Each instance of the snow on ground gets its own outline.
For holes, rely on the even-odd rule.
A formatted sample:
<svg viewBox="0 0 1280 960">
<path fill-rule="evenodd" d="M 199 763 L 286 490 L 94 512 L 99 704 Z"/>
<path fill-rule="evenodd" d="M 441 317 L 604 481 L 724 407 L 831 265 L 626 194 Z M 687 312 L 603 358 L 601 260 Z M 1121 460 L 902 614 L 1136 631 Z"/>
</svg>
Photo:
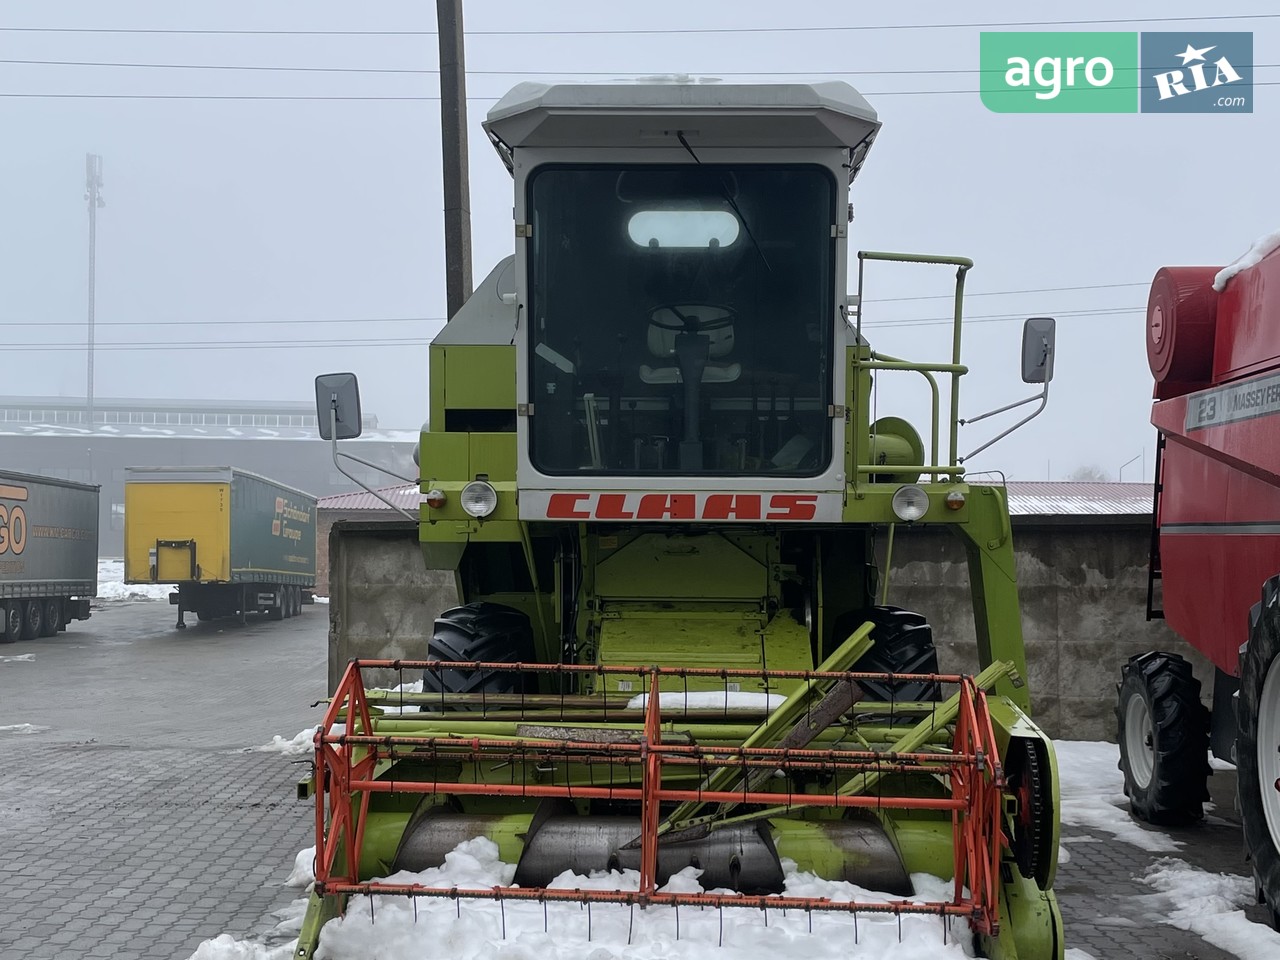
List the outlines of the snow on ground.
<svg viewBox="0 0 1280 960">
<path fill-rule="evenodd" d="M 1066 948 L 1064 956 L 1064 960 L 1095 960 L 1095 958 L 1085 950 L 1078 948 Z"/>
<path fill-rule="evenodd" d="M 330 601 L 330 597 L 313 596 L 314 603 L 319 604 L 327 605 Z"/>
<path fill-rule="evenodd" d="M 33 662 L 35 659 L 35 654 L 20 654 L 18 655 L 10 655 L 0 656 L 0 663 L 12 662 L 19 663 Z"/>
<path fill-rule="evenodd" d="M 1085 741 L 1055 741 L 1061 790 L 1061 819 L 1064 824 L 1109 833 L 1117 839 L 1153 853 L 1173 852 L 1181 848 L 1181 844 L 1160 831 L 1145 829 L 1134 821 L 1129 812 L 1129 802 L 1123 791 L 1123 776 L 1118 768 L 1119 752 L 1117 744 Z"/>
<path fill-rule="evenodd" d="M 124 563 L 122 559 L 103 558 L 98 560 L 98 586 L 97 595 L 99 599 L 120 601 L 127 600 L 166 600 L 175 587 L 169 584 L 124 584 Z"/>
<path fill-rule="evenodd" d="M 1249 250 L 1234 262 L 1221 270 L 1215 275 L 1213 286 L 1214 291 L 1222 292 L 1230 279 L 1242 271 L 1255 265 L 1272 252 L 1280 248 L 1280 230 L 1262 236 L 1254 242 Z"/>
<path fill-rule="evenodd" d="M 1176 859 L 1162 858 L 1150 867 L 1143 881 L 1165 896 L 1153 901 L 1154 909 L 1152 919 L 1194 932 L 1216 946 L 1244 960 L 1273 960 L 1280 955 L 1280 934 L 1264 925 L 1250 921 L 1242 909 L 1254 903 L 1253 879 L 1235 875 L 1210 873 Z"/>
<path fill-rule="evenodd" d="M 39 725 L 28 723 L 17 723 L 19 724 L 0 725 L 0 734 L 6 733 L 23 735 L 40 733 L 51 729 L 47 726 Z"/>
<path fill-rule="evenodd" d="M 271 752 L 280 753 L 286 756 L 301 756 L 311 754 L 314 750 L 314 738 L 319 726 L 313 726 L 300 731 L 291 738 L 287 739 L 279 735 L 274 735 L 271 742 L 253 748 L 249 748 L 249 752 Z"/>
<path fill-rule="evenodd" d="M 756 692 L 741 692 L 706 691 L 702 692 L 661 692 L 660 705 L 662 709 L 680 709 L 682 703 L 686 710 L 715 710 L 736 709 L 775 710 L 786 701 L 785 695 Z M 629 701 L 626 708 L 636 710 L 646 708 L 649 694 L 640 694 Z"/>
</svg>

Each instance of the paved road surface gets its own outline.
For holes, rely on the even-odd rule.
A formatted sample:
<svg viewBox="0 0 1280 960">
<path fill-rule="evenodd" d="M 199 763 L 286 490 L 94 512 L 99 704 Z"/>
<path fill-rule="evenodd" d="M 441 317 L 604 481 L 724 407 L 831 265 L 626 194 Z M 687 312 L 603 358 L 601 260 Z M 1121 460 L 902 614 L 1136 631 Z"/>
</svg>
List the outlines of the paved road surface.
<svg viewBox="0 0 1280 960">
<path fill-rule="evenodd" d="M 318 723 L 319 711 L 309 705 L 325 693 L 327 606 L 308 606 L 300 618 L 279 622 L 193 624 L 183 633 L 173 629 L 173 608 L 161 602 L 110 604 L 54 639 L 0 646 L 0 657 L 33 655 L 32 661 L 0 660 L 0 726 L 28 723 L 47 729 L 32 734 L 0 733 L 0 960 L 80 957 L 128 960 L 185 960 L 202 940 L 226 932 L 241 936 L 267 933 L 276 922 L 272 914 L 299 894 L 282 886 L 297 851 L 312 844 L 310 807 L 293 801 L 295 782 L 310 769 L 279 754 L 244 751 Z M 1068 942 L 1100 960 L 1230 960 L 1228 954 L 1150 917 L 1159 904 L 1136 878 L 1157 857 L 1116 841 L 1075 843 L 1066 833 L 1071 859 L 1059 871 L 1057 888 L 1066 919 Z M 1215 822 L 1176 834 L 1185 844 L 1178 857 L 1216 871 L 1243 872 L 1240 835 L 1233 824 L 1234 775 L 1214 776 Z"/>
</svg>

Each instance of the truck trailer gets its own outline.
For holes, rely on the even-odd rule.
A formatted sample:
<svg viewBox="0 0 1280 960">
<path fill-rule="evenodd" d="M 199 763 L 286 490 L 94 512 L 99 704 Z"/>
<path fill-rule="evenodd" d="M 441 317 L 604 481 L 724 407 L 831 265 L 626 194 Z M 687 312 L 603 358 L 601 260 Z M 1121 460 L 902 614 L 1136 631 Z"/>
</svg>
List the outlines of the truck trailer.
<svg viewBox="0 0 1280 960">
<path fill-rule="evenodd" d="M 98 513 L 99 486 L 0 470 L 0 609 L 3 613 L 0 642 L 51 636 L 64 629 L 70 620 L 90 618 L 90 601 L 97 592 Z"/>
<path fill-rule="evenodd" d="M 178 607 L 176 628 L 184 629 L 186 611 L 194 612 L 201 621 L 260 613 L 276 621 L 300 614 L 302 604 L 312 601 L 316 566 L 315 499 L 308 494 L 236 467 L 128 467 L 125 488 L 125 578 L 128 583 L 177 584 L 169 602 Z"/>
<path fill-rule="evenodd" d="M 1164 267 L 1154 277 L 1148 302 L 1147 347 L 1155 386 L 1151 420 L 1159 432 L 1147 618 L 1159 617 L 1214 665 L 1211 713 L 1201 703 L 1201 684 L 1188 661 L 1174 653 L 1155 650 L 1132 658 L 1122 669 L 1117 710 L 1121 765 L 1133 814 L 1155 824 L 1184 824 L 1201 820 L 1207 794 L 1208 752 L 1238 766 L 1237 801 L 1260 900 L 1280 919 L 1280 298 L 1280 233 L 1259 240 L 1246 256 L 1230 266 Z"/>
</svg>

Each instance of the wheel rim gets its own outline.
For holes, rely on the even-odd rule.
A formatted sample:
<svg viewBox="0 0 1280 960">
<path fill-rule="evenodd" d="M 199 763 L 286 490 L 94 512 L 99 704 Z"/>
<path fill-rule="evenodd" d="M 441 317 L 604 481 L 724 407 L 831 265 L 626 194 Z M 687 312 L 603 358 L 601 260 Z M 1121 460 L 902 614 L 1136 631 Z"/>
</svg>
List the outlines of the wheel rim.
<svg viewBox="0 0 1280 960">
<path fill-rule="evenodd" d="M 1127 756 L 1130 775 L 1137 786 L 1144 789 L 1150 784 L 1154 768 L 1154 755 L 1153 730 L 1150 711 L 1144 697 L 1135 694 L 1127 702 L 1125 716 L 1125 751 Z"/>
<path fill-rule="evenodd" d="M 1256 747 L 1260 797 L 1266 821 L 1273 843 L 1280 849 L 1280 655 L 1271 661 L 1262 689 L 1259 706 Z"/>
</svg>

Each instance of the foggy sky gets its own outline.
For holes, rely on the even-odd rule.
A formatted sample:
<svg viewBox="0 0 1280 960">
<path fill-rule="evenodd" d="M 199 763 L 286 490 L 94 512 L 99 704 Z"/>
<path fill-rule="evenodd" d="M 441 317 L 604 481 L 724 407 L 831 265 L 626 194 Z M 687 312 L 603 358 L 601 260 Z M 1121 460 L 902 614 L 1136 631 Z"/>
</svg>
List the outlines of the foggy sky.
<svg viewBox="0 0 1280 960">
<path fill-rule="evenodd" d="M 1280 223 L 1276 184 L 1275 86 L 1280 68 L 1256 69 L 1253 115 L 1000 115 L 987 111 L 977 96 L 978 28 L 774 33 L 493 36 L 481 31 L 808 26 L 1116 17 L 1117 5 L 1098 2 L 1044 8 L 1015 3 L 878 5 L 651 0 L 639 5 L 467 3 L 472 217 L 476 284 L 511 248 L 511 180 L 478 126 L 494 100 L 521 79 L 584 81 L 589 77 L 547 71 L 603 71 L 602 80 L 663 72 L 720 77 L 726 82 L 845 79 L 866 95 L 885 124 L 855 187 L 850 248 L 960 254 L 973 258 L 964 355 L 972 370 L 962 391 L 962 413 L 973 414 L 1031 393 L 1018 379 L 1019 322 L 984 315 L 1060 315 L 1056 376 L 1047 413 L 973 461 L 975 469 L 1002 469 L 1018 480 L 1057 478 L 1087 463 L 1114 477 L 1121 463 L 1142 453 L 1151 474 L 1150 378 L 1144 348 L 1146 285 L 1161 264 L 1227 263 Z M 7 344 L 0 387 L 6 395 L 83 396 L 87 244 L 83 155 L 103 155 L 106 207 L 99 214 L 97 396 L 306 401 L 316 373 L 349 368 L 361 377 L 365 409 L 389 427 L 414 428 L 427 417 L 427 341 L 443 323 L 444 299 L 438 102 L 0 98 L 0 316 Z M 436 69 L 435 36 L 199 36 L 0 32 L 0 59 Z M 432 31 L 434 3 L 387 2 L 363 8 L 339 2 L 101 3 L 10 1 L 0 8 L 0 26 Z M 435 97 L 436 75 L 166 69 L 0 63 L 0 90 L 7 93 Z M 948 326 L 876 327 L 878 321 L 946 317 L 947 300 L 867 303 L 865 324 L 877 349 L 915 359 L 947 359 Z M 869 276 L 866 300 L 946 294 L 951 276 L 941 269 L 882 267 Z M 1275 62 L 1280 29 L 1274 19 L 1190 24 L 1158 22 L 1060 29 L 1253 30 L 1257 63 Z M 877 398 L 877 414 L 905 414 L 927 427 L 918 384 L 886 384 Z M 1127 283 L 1108 289 L 993 296 L 998 291 Z M 1205 5 L 1173 0 L 1159 6 L 1168 17 L 1202 15 Z M 254 349 L 175 348 L 209 341 L 282 343 Z M 962 432 L 965 451 L 999 428 L 983 423 Z M 860 75 L 843 71 L 957 70 L 969 73 Z M 1259 5 L 1221 4 L 1219 15 L 1251 13 Z M 337 345 L 299 348 L 308 339 Z M 787 78 L 765 72 L 813 71 Z"/>
</svg>

